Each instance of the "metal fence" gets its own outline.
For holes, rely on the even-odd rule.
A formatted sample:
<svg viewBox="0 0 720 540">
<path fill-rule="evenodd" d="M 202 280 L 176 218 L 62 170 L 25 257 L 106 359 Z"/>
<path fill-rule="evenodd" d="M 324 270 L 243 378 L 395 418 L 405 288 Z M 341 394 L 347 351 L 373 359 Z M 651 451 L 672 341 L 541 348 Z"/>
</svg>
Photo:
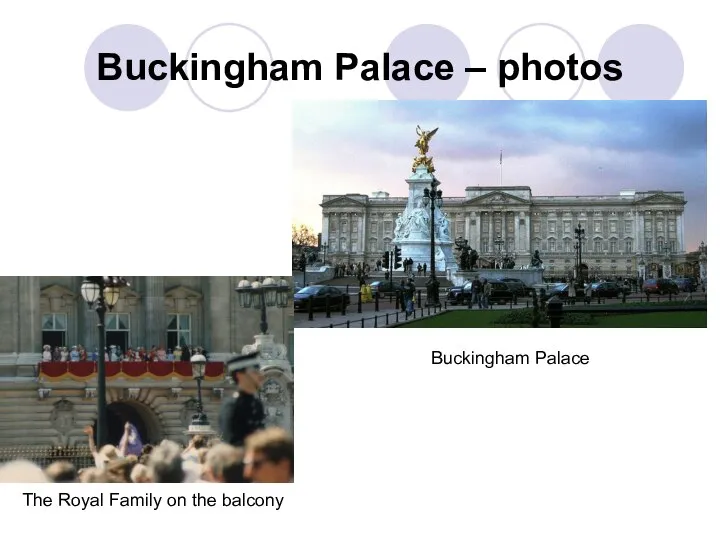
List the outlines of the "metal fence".
<svg viewBox="0 0 720 540">
<path fill-rule="evenodd" d="M 0 447 L 0 465 L 16 460 L 23 460 L 32 462 L 43 468 L 44 468 L 57 461 L 67 461 L 73 463 L 77 470 L 93 467 L 95 466 L 94 458 L 88 446 L 64 447 L 40 446 L 16 446 L 14 447 Z"/>
</svg>

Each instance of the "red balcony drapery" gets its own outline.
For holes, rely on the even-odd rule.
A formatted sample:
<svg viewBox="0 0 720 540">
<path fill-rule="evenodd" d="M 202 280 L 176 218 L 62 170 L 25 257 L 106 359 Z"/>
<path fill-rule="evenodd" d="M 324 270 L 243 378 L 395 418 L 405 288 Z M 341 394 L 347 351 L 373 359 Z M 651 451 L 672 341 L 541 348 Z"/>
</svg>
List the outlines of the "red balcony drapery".
<svg viewBox="0 0 720 540">
<path fill-rule="evenodd" d="M 192 380 L 192 367 L 190 362 L 105 362 L 106 379 L 124 378 L 129 379 L 146 379 L 167 380 L 174 378 L 185 380 Z M 96 377 L 97 367 L 96 362 L 40 362 L 38 371 L 39 377 L 49 381 L 62 380 L 68 380 L 85 381 Z M 223 379 L 225 371 L 223 362 L 208 362 L 206 366 L 205 381 L 218 381 Z"/>
</svg>

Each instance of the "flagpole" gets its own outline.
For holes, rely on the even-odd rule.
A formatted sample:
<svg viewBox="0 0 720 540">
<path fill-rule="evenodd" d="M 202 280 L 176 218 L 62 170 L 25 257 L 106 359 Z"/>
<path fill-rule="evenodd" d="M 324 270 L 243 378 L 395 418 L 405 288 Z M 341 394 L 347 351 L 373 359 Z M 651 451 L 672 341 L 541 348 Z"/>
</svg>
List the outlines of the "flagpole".
<svg viewBox="0 0 720 540">
<path fill-rule="evenodd" d="M 500 152 L 500 184 L 501 188 L 503 184 L 502 165 L 503 161 L 502 160 L 502 149 Z"/>
</svg>

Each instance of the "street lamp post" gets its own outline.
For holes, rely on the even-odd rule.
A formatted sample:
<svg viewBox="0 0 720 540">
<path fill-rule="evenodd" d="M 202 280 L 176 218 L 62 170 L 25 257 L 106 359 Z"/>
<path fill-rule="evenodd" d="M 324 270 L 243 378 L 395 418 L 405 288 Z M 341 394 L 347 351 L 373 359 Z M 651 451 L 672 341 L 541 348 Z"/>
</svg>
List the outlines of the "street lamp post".
<svg viewBox="0 0 720 540">
<path fill-rule="evenodd" d="M 238 292 L 243 307 L 248 308 L 253 307 L 261 311 L 261 318 L 260 329 L 262 334 L 268 334 L 267 308 L 276 306 L 282 308 L 287 307 L 289 287 L 287 282 L 283 279 L 277 281 L 271 277 L 264 278 L 260 277 L 251 283 L 248 279 L 241 280 L 235 290 Z"/>
<path fill-rule="evenodd" d="M 502 261 L 502 250 L 505 243 L 501 236 L 499 232 L 494 242 L 496 249 L 496 260 L 495 267 L 499 269 L 500 265 L 497 261 Z"/>
<path fill-rule="evenodd" d="M 206 372 L 207 358 L 198 350 L 190 359 L 193 377 L 197 383 L 197 412 L 193 417 L 190 426 L 189 431 L 193 433 L 210 432 L 210 425 L 207 416 L 204 412 L 202 397 L 201 386 Z"/>
<path fill-rule="evenodd" d="M 442 190 L 437 189 L 439 182 L 433 178 L 430 188 L 425 188 L 424 191 L 423 201 L 425 206 L 430 206 L 430 270 L 431 272 L 430 279 L 427 284 L 427 295 L 426 306 L 435 306 L 439 305 L 439 284 L 436 277 L 435 258 L 435 208 L 442 208 L 443 203 L 442 194 Z"/>
<path fill-rule="evenodd" d="M 112 309 L 118 302 L 121 288 L 131 284 L 122 277 L 110 277 L 96 276 L 94 277 L 86 277 L 81 286 L 81 295 L 91 309 L 94 308 L 98 316 L 99 344 L 99 357 L 97 361 L 97 403 L 96 444 L 98 448 L 107 443 L 106 400 L 106 390 L 105 351 L 106 347 L 105 318 L 107 311 Z"/>
<path fill-rule="evenodd" d="M 574 230 L 576 242 L 575 246 L 577 251 L 577 268 L 576 272 L 577 278 L 577 286 L 584 288 L 584 277 L 582 271 L 582 243 L 585 239 L 585 231 L 583 227 L 579 224 Z"/>
</svg>

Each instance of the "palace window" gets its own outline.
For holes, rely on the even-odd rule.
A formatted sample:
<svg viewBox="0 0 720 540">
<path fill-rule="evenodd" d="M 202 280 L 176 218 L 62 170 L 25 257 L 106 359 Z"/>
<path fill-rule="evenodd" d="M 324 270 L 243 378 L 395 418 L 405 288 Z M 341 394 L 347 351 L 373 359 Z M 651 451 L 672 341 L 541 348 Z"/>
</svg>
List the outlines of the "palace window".
<svg viewBox="0 0 720 540">
<path fill-rule="evenodd" d="M 671 252 L 675 253 L 676 251 L 676 245 L 675 241 L 669 241 L 669 248 Z"/>
<path fill-rule="evenodd" d="M 121 351 L 126 351 L 129 347 L 130 315 L 126 313 L 108 313 L 106 316 L 105 329 L 106 327 L 106 347 L 114 345 Z M 156 345 L 158 344 L 145 344 L 145 346 Z"/>
<path fill-rule="evenodd" d="M 353 233 L 357 233 L 358 231 L 358 227 L 359 225 L 357 220 L 353 220 L 352 223 L 352 231 Z"/>
<path fill-rule="evenodd" d="M 358 244 L 356 240 L 353 240 L 351 244 L 351 252 L 353 253 L 357 253 L 358 251 Z"/>
<path fill-rule="evenodd" d="M 549 233 L 555 233 L 556 231 L 555 232 L 556 223 L 553 221 L 549 222 L 548 223 L 548 229 Z"/>
<path fill-rule="evenodd" d="M 374 253 L 375 252 L 377 252 L 377 240 L 375 239 L 371 239 L 370 242 L 370 251 Z"/>
<path fill-rule="evenodd" d="M 541 242 L 539 238 L 535 238 L 532 242 L 532 250 L 540 250 L 540 248 Z"/>
<path fill-rule="evenodd" d="M 489 246 L 489 242 L 487 239 L 483 239 L 482 242 L 481 252 L 488 253 L 490 250 Z"/>
<path fill-rule="evenodd" d="M 675 226 L 676 224 L 674 220 L 669 220 L 668 223 L 668 231 L 673 232 L 675 231 Z"/>
<path fill-rule="evenodd" d="M 610 247 L 610 253 L 616 253 L 617 251 L 617 241 L 615 240 L 611 240 L 609 245 Z"/>
<path fill-rule="evenodd" d="M 335 252 L 337 249 L 337 243 L 335 239 L 331 239 L 329 243 L 329 252 Z"/>
<path fill-rule="evenodd" d="M 610 224 L 610 232 L 613 233 L 617 233 L 617 222 L 615 221 L 611 221 Z"/>
<path fill-rule="evenodd" d="M 540 233 L 540 223 L 533 223 L 533 232 L 536 233 Z"/>
<path fill-rule="evenodd" d="M 341 233 L 347 233 L 348 229 L 348 226 L 347 221 L 342 221 L 341 224 Z"/>
<path fill-rule="evenodd" d="M 595 240 L 594 243 L 594 251 L 597 252 L 602 252 L 602 241 L 599 240 Z"/>
<path fill-rule="evenodd" d="M 168 314 L 167 318 L 166 345 L 167 348 L 173 349 L 177 346 L 189 346 L 192 344 L 191 325 L 191 316 L 188 314 Z"/>
<path fill-rule="evenodd" d="M 42 337 L 43 345 L 49 345 L 53 348 L 58 347 L 62 347 L 67 345 L 67 315 L 63 313 L 52 313 L 42 315 Z"/>
<path fill-rule="evenodd" d="M 656 225 L 657 231 L 658 232 L 664 232 L 664 222 L 662 221 L 658 221 Z"/>
<path fill-rule="evenodd" d="M 513 221 L 510 221 L 507 225 L 507 229 L 508 233 L 514 233 L 514 225 Z"/>
<path fill-rule="evenodd" d="M 602 233 L 602 221 L 595 221 L 594 228 L 594 232 L 597 233 Z"/>
<path fill-rule="evenodd" d="M 626 221 L 625 224 L 625 234 L 632 234 L 633 226 L 633 225 L 632 221 Z"/>
<path fill-rule="evenodd" d="M 633 241 L 628 239 L 628 240 L 625 241 L 625 253 L 632 253 L 633 249 Z"/>
<path fill-rule="evenodd" d="M 644 227 L 646 232 L 651 232 L 652 230 L 652 221 L 648 220 L 645 220 L 645 225 Z"/>
<path fill-rule="evenodd" d="M 372 222 L 371 225 L 371 233 L 373 234 L 377 234 L 378 225 L 377 222 Z"/>
<path fill-rule="evenodd" d="M 462 222 L 458 222 L 456 225 L 456 229 L 458 236 L 460 236 L 464 235 L 464 223 Z"/>
<path fill-rule="evenodd" d="M 563 224 L 563 232 L 566 233 L 571 233 L 572 229 L 572 225 L 571 222 L 567 221 L 566 220 Z"/>
<path fill-rule="evenodd" d="M 645 243 L 645 251 L 648 252 L 652 252 L 652 240 L 646 240 Z"/>
<path fill-rule="evenodd" d="M 385 235 L 389 235 L 392 234 L 393 230 L 392 222 L 390 221 L 385 221 L 384 224 L 384 233 Z"/>
<path fill-rule="evenodd" d="M 500 220 L 496 220 L 495 223 L 495 232 L 497 233 L 501 231 L 502 229 L 502 221 Z"/>
<path fill-rule="evenodd" d="M 391 247 L 391 239 L 387 238 L 385 238 L 384 241 L 384 251 L 390 251 Z"/>
<path fill-rule="evenodd" d="M 511 252 L 515 251 L 515 244 L 513 239 L 509 240 L 507 246 L 507 250 Z"/>
<path fill-rule="evenodd" d="M 548 251 L 553 252 L 556 250 L 556 243 L 555 239 L 549 239 L 548 242 Z"/>
<path fill-rule="evenodd" d="M 347 247 L 347 241 L 345 238 L 341 238 L 340 241 L 340 251 L 342 252 L 346 251 Z"/>
<path fill-rule="evenodd" d="M 563 244 L 563 250 L 566 252 L 570 252 L 571 250 L 571 243 L 570 239 L 564 239 Z"/>
</svg>

